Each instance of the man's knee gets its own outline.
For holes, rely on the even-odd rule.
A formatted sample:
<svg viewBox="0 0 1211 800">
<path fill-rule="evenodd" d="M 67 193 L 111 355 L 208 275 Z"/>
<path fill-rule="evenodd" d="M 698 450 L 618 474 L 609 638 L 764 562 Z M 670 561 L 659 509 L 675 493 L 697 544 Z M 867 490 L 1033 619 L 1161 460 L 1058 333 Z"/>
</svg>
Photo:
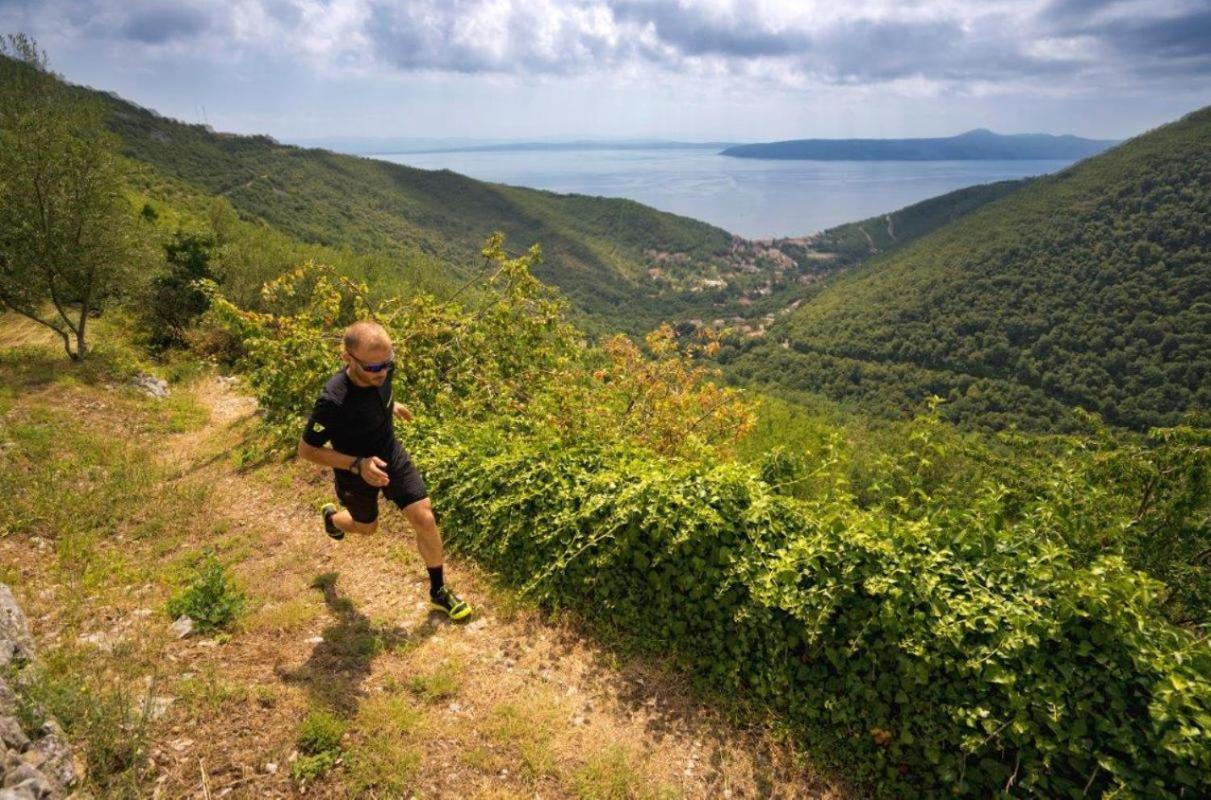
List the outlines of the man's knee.
<svg viewBox="0 0 1211 800">
<path fill-rule="evenodd" d="M 413 503 L 404 508 L 405 515 L 408 520 L 410 525 L 415 529 L 426 529 L 436 526 L 436 519 L 429 499 L 427 498 Z"/>
<path fill-rule="evenodd" d="M 359 522 L 355 520 L 352 523 L 353 531 L 360 534 L 372 534 L 377 530 L 378 522 L 377 520 L 369 522 Z"/>
</svg>

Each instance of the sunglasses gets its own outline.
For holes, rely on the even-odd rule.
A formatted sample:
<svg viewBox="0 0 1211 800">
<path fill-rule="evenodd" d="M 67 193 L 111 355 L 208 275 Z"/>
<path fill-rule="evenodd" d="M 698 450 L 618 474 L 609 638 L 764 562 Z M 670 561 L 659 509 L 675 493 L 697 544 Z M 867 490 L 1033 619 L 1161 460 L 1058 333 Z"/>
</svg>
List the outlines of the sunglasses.
<svg viewBox="0 0 1211 800">
<path fill-rule="evenodd" d="M 362 361 L 352 354 L 346 351 L 350 358 L 363 370 L 370 373 L 378 373 L 388 369 L 394 364 L 394 357 L 381 362 L 369 363 Z"/>
</svg>

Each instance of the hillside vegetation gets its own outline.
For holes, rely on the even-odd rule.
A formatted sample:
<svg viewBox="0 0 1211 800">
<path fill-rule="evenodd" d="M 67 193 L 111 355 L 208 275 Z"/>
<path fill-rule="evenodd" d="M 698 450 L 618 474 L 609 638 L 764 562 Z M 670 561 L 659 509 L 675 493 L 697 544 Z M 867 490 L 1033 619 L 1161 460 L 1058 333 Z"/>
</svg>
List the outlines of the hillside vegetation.
<svg viewBox="0 0 1211 800">
<path fill-rule="evenodd" d="M 384 318 L 412 354 L 399 375 L 416 418 L 400 432 L 439 497 L 449 544 L 550 607 L 570 609 L 601 635 L 652 655 L 669 656 L 708 693 L 749 698 L 784 718 L 813 752 L 883 796 L 986 795 L 1009 785 L 1045 796 L 1112 792 L 1165 797 L 1204 792 L 1211 763 L 1205 740 L 1211 701 L 1211 651 L 1197 631 L 1207 620 L 1211 573 L 1206 562 L 1210 443 L 1205 430 L 1175 427 L 1142 440 L 1117 438 L 1089 419 L 1085 436 L 1049 438 L 963 436 L 931 415 L 905 425 L 875 448 L 849 448 L 843 429 L 798 436 L 793 450 L 768 450 L 754 463 L 734 459 L 733 447 L 755 421 L 742 397 L 719 390 L 673 354 L 670 332 L 648 339 L 657 360 L 645 359 L 624 337 L 589 347 L 563 322 L 560 308 L 526 272 L 531 257 L 508 259 L 495 240 L 486 250 L 496 267 L 486 306 L 464 307 L 422 298 L 360 310 L 361 289 L 294 273 L 275 283 L 268 297 L 291 300 L 280 311 L 249 313 L 216 296 L 210 324 L 228 326 L 248 348 L 241 364 L 264 410 L 264 448 L 290 450 L 315 387 L 332 366 L 333 308 Z M 303 308 L 297 302 L 308 284 L 316 288 Z"/>
<path fill-rule="evenodd" d="M 122 137 L 124 153 L 163 176 L 202 194 L 225 197 L 244 218 L 259 220 L 300 242 L 383 254 L 396 260 L 427 260 L 431 269 L 456 276 L 476 261 L 479 246 L 490 233 L 499 229 L 516 242 L 543 242 L 544 257 L 535 274 L 568 295 L 579 309 L 600 320 L 608 318 L 633 327 L 654 327 L 663 317 L 663 308 L 643 285 L 651 251 L 679 253 L 698 263 L 724 259 L 733 238 L 727 232 L 702 222 L 659 211 L 628 200 L 566 195 L 481 182 L 446 170 L 429 171 L 381 161 L 279 144 L 268 137 L 219 134 L 205 127 L 178 122 L 106 94 L 111 128 Z M 147 187 L 157 197 L 154 183 Z"/>
<path fill-rule="evenodd" d="M 1068 428 L 1076 424 L 1068 409 L 1078 406 L 1099 413 L 1109 422 L 1134 428 L 1175 424 L 1187 411 L 1211 407 L 1211 109 L 1204 109 L 1055 175 L 1042 178 L 840 278 L 785 319 L 735 362 L 736 375 L 770 385 L 818 392 L 894 417 L 919 409 L 930 394 L 948 398 L 944 416 L 981 425 Z"/>
<path fill-rule="evenodd" d="M 534 274 L 566 294 L 580 322 L 598 333 L 622 330 L 640 334 L 667 321 L 738 316 L 748 319 L 782 308 L 804 295 L 804 287 L 873 253 L 853 246 L 852 231 L 752 243 L 706 223 L 656 210 L 630 200 L 555 193 L 478 181 L 446 170 L 422 170 L 388 162 L 281 144 L 268 137 L 231 135 L 169 119 L 117 97 L 80 88 L 80 93 L 105 102 L 110 127 L 122 137 L 124 153 L 139 165 L 137 187 L 149 201 L 201 208 L 213 197 L 229 202 L 244 220 L 261 222 L 298 245 L 372 258 L 376 290 L 386 281 L 399 292 L 463 283 L 473 271 L 479 247 L 490 232 L 501 231 L 514 243 L 542 243 L 543 257 Z M 1014 188 L 1009 182 L 948 194 L 890 215 L 899 229 L 891 235 L 871 227 L 875 251 L 889 250 Z M 384 263 L 398 264 L 395 280 Z"/>
</svg>

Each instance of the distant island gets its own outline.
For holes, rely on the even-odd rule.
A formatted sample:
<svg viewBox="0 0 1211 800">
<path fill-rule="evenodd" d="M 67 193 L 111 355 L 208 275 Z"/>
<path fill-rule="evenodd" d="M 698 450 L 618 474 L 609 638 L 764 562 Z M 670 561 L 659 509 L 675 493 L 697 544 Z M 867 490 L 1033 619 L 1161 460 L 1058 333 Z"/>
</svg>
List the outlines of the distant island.
<svg viewBox="0 0 1211 800">
<path fill-rule="evenodd" d="M 743 158 L 798 160 L 911 161 L 956 160 L 1075 160 L 1097 155 L 1118 143 L 1112 140 L 1094 140 L 1067 135 L 1029 134 L 1003 135 L 984 129 L 976 129 L 953 137 L 905 139 L 806 139 L 731 146 L 722 150 L 721 155 Z"/>
</svg>

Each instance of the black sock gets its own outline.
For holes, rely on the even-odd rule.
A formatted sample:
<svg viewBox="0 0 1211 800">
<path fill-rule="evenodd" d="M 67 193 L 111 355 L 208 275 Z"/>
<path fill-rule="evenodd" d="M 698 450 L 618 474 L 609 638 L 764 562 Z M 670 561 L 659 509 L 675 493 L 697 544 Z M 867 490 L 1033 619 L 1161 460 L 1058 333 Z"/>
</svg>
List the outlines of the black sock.
<svg viewBox="0 0 1211 800">
<path fill-rule="evenodd" d="M 427 567 L 430 580 L 430 591 L 431 595 L 436 595 L 443 586 L 444 582 L 443 575 L 443 565 L 433 567 Z"/>
</svg>

